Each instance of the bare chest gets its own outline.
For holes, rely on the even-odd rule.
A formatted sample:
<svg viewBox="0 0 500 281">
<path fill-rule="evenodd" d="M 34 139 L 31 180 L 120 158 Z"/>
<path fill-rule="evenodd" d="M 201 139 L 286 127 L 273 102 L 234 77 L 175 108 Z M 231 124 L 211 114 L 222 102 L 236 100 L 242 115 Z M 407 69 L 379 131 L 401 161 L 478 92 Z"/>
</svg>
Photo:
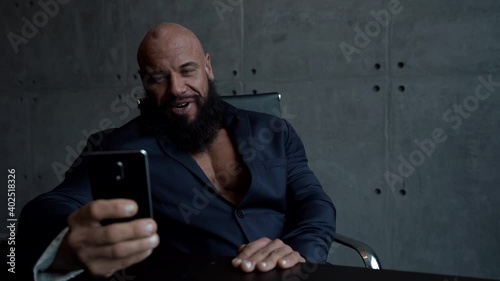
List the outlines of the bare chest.
<svg viewBox="0 0 500 281">
<path fill-rule="evenodd" d="M 248 190 L 250 183 L 250 174 L 246 166 L 237 151 L 235 146 L 232 142 L 225 130 L 221 130 L 217 138 L 207 152 L 193 155 L 193 157 L 206 176 L 217 190 L 220 196 L 235 205 L 239 204 Z"/>
</svg>

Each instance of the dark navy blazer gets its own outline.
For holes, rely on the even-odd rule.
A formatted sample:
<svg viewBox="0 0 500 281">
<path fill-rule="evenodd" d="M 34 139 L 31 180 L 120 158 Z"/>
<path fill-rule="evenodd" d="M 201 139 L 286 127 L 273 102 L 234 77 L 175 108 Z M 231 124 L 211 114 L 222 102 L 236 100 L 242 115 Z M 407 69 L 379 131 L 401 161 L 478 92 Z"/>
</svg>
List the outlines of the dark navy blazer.
<svg viewBox="0 0 500 281">
<path fill-rule="evenodd" d="M 325 262 L 335 231 L 335 209 L 330 198 L 326 195 L 317 179 L 308 166 L 303 144 L 290 124 L 283 119 L 266 114 L 242 110 L 225 103 L 225 122 L 227 129 L 251 175 L 250 188 L 240 203 L 235 206 L 217 194 L 207 177 L 191 156 L 174 148 L 167 138 L 144 133 L 140 116 L 111 132 L 100 132 L 90 137 L 86 148 L 67 173 L 64 181 L 52 191 L 39 196 L 26 205 L 20 218 L 19 239 L 29 250 L 28 264 L 33 265 L 52 239 L 67 225 L 66 221 L 69 214 L 92 200 L 87 171 L 86 156 L 90 151 L 103 150 L 146 150 L 148 154 L 154 213 L 160 237 L 160 246 L 156 251 L 175 251 L 192 254 L 218 256 L 234 256 L 239 246 L 263 237 L 274 239 L 279 238 L 312 262 Z"/>
</svg>

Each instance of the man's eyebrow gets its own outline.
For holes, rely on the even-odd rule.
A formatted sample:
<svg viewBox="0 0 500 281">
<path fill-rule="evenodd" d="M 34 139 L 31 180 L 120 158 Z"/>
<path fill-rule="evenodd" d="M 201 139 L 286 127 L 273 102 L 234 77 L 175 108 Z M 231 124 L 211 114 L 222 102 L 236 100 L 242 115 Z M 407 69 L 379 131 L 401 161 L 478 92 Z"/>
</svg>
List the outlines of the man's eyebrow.
<svg viewBox="0 0 500 281">
<path fill-rule="evenodd" d="M 164 75 L 164 72 L 160 70 L 161 71 L 155 71 L 150 74 L 152 75 Z"/>
<path fill-rule="evenodd" d="M 183 69 L 189 67 L 199 68 L 199 64 L 193 61 L 190 61 L 183 64 L 179 67 L 179 69 Z M 161 75 L 166 75 L 166 73 L 162 70 L 154 70 L 150 72 L 150 75 L 154 76 Z"/>
<path fill-rule="evenodd" d="M 183 68 L 189 67 L 193 67 L 197 68 L 199 66 L 196 62 L 192 61 L 185 63 L 180 66 L 181 70 Z"/>
</svg>

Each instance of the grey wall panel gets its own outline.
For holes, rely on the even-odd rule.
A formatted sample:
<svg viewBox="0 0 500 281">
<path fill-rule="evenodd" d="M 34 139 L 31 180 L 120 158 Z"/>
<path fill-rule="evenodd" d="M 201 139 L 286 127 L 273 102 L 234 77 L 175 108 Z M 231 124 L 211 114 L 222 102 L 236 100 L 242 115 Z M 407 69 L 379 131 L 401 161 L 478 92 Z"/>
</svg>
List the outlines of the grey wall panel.
<svg viewBox="0 0 500 281">
<path fill-rule="evenodd" d="M 500 2 L 495 0 L 477 1 L 461 1 L 445 0 L 441 1 L 423 0 L 421 1 L 402 1 L 404 9 L 399 16 L 394 18 L 392 27 L 391 40 L 391 66 L 395 75 L 419 75 L 457 73 L 498 72 L 500 68 L 500 43 L 498 39 Z M 399 69 L 397 65 L 400 60 L 406 63 L 406 68 Z"/>
<path fill-rule="evenodd" d="M 24 6 L 15 1 L 8 1 L 8 3 L 3 4 L 0 13 L 1 17 L 0 18 L 0 33 L 3 37 L 0 43 L 0 57 L 2 62 L 0 65 L 0 70 L 2 74 L 0 77 L 0 81 L 4 89 L 7 89 L 17 91 L 24 88 L 26 82 L 25 79 L 26 72 L 24 55 L 25 41 L 22 37 L 22 31 L 21 29 Z"/>
<path fill-rule="evenodd" d="M 496 209 L 500 191 L 498 187 L 500 165 L 498 161 L 500 155 L 497 146 L 500 135 L 497 129 L 500 121 L 498 117 L 500 98 L 493 94 L 482 101 L 475 98 L 475 90 L 479 83 L 477 75 L 441 78 L 408 78 L 396 80 L 391 107 L 394 111 L 392 123 L 394 130 L 390 137 L 395 141 L 390 171 L 400 176 L 403 182 L 395 184 L 397 193 L 403 191 L 407 194 L 396 201 L 395 211 L 398 215 L 393 225 L 396 236 L 392 243 L 394 256 L 408 256 L 397 262 L 397 267 L 406 270 L 417 270 L 423 268 L 430 272 L 454 272 L 461 275 L 470 275 L 472 271 L 477 275 L 493 278 L 500 276 L 500 270 L 495 265 L 500 261 L 496 253 L 500 252 L 499 233 L 493 226 L 500 221 L 500 214 Z M 442 129 L 444 142 L 431 144 L 432 131 Z M 465 118 L 460 117 L 461 123 L 458 122 L 460 114 L 455 112 L 454 105 L 464 105 Z M 404 93 L 398 92 L 397 84 L 405 84 L 407 89 Z M 476 109 L 471 111 L 466 110 L 473 108 L 474 100 L 478 101 Z M 500 81 L 499 75 L 492 75 L 493 81 Z M 402 173 L 397 171 L 400 165 L 406 165 Z M 417 145 L 416 141 L 426 146 Z M 454 122 L 446 122 L 447 118 Z"/>
<path fill-rule="evenodd" d="M 211 54 L 216 80 L 230 80 L 241 79 L 242 75 L 241 62 L 241 12 L 239 4 L 235 6 L 227 4 L 227 9 L 220 10 L 214 3 L 216 1 L 154 1 L 150 4 L 144 6 L 143 2 L 124 0 L 124 6 L 126 22 L 125 29 L 128 74 L 127 78 L 134 84 L 134 76 L 137 72 L 136 52 L 139 44 L 148 29 L 162 21 L 175 22 L 190 28 L 199 38 L 206 52 Z"/>
<path fill-rule="evenodd" d="M 77 89 L 82 87 L 123 85 L 124 57 L 123 30 L 123 19 L 117 11 L 120 7 L 118 0 L 107 1 L 103 2 L 93 0 L 89 1 L 71 1 L 64 5 L 59 5 L 53 17 L 49 16 L 46 24 L 38 28 L 36 34 L 26 46 L 25 50 L 27 75 L 27 79 L 34 88 L 44 87 Z M 34 5 L 25 11 L 25 17 L 32 19 L 35 14 L 45 11 L 36 1 Z M 34 80 L 37 85 L 32 85 Z"/>
<path fill-rule="evenodd" d="M 378 75 L 374 65 L 385 62 L 387 41 L 387 28 L 379 26 L 378 32 L 373 32 L 373 37 L 366 37 L 365 41 L 358 48 L 354 40 L 357 35 L 356 27 L 364 31 L 369 22 L 375 22 L 370 12 L 385 9 L 385 1 L 339 1 L 332 0 L 328 1 L 244 1 L 245 19 L 245 78 L 249 81 L 266 79 L 267 80 L 284 81 L 310 79 L 329 79 L 333 75 Z M 348 56 L 351 60 L 347 60 L 340 48 L 342 42 L 356 48 L 357 52 Z M 256 68 L 256 75 L 251 71 Z"/>
<path fill-rule="evenodd" d="M 2 146 L 0 146 L 0 153 L 2 161 L 0 161 L 0 169 L 7 179 L 7 169 L 15 169 L 15 187 L 16 207 L 14 211 L 18 219 L 22 208 L 29 198 L 38 194 L 38 190 L 32 188 L 32 153 L 30 144 L 32 140 L 29 119 L 30 113 L 28 110 L 30 101 L 24 94 L 17 92 L 2 92 L 0 94 L 0 108 L 2 108 L 0 122 Z M 0 235 L 7 232 L 6 225 L 8 215 L 7 210 L 7 181 L 0 195 L 0 199 L 2 203 L 2 212 L 0 213 L 1 225 Z M 14 127 L 13 123 L 17 124 Z"/>
<path fill-rule="evenodd" d="M 39 93 L 36 100 L 31 109 L 31 117 L 33 140 L 33 148 L 36 152 L 33 157 L 34 172 L 37 179 L 37 188 L 40 192 L 49 190 L 59 184 L 62 176 L 61 172 L 74 161 L 76 155 L 80 153 L 84 146 L 89 135 L 103 129 L 121 126 L 139 113 L 133 100 L 125 99 L 129 89 L 117 88 L 108 88 L 99 90 L 71 92 L 64 92 L 56 91 Z"/>
<path fill-rule="evenodd" d="M 243 86 L 241 82 L 220 82 L 216 81 L 216 85 L 218 93 L 222 96 L 238 95 L 245 94 L 243 90 Z"/>
</svg>

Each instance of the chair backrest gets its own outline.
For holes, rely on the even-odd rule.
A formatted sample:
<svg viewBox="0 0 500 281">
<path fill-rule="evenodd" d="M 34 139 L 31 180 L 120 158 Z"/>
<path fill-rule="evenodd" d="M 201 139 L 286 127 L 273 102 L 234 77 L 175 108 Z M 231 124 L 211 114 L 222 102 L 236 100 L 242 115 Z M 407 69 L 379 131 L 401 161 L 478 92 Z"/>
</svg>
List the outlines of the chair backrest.
<svg viewBox="0 0 500 281">
<path fill-rule="evenodd" d="M 234 106 L 241 109 L 255 111 L 269 114 L 281 117 L 281 109 L 280 105 L 281 95 L 276 92 L 268 93 L 248 95 L 242 95 L 224 96 L 220 97 L 225 101 Z"/>
</svg>

